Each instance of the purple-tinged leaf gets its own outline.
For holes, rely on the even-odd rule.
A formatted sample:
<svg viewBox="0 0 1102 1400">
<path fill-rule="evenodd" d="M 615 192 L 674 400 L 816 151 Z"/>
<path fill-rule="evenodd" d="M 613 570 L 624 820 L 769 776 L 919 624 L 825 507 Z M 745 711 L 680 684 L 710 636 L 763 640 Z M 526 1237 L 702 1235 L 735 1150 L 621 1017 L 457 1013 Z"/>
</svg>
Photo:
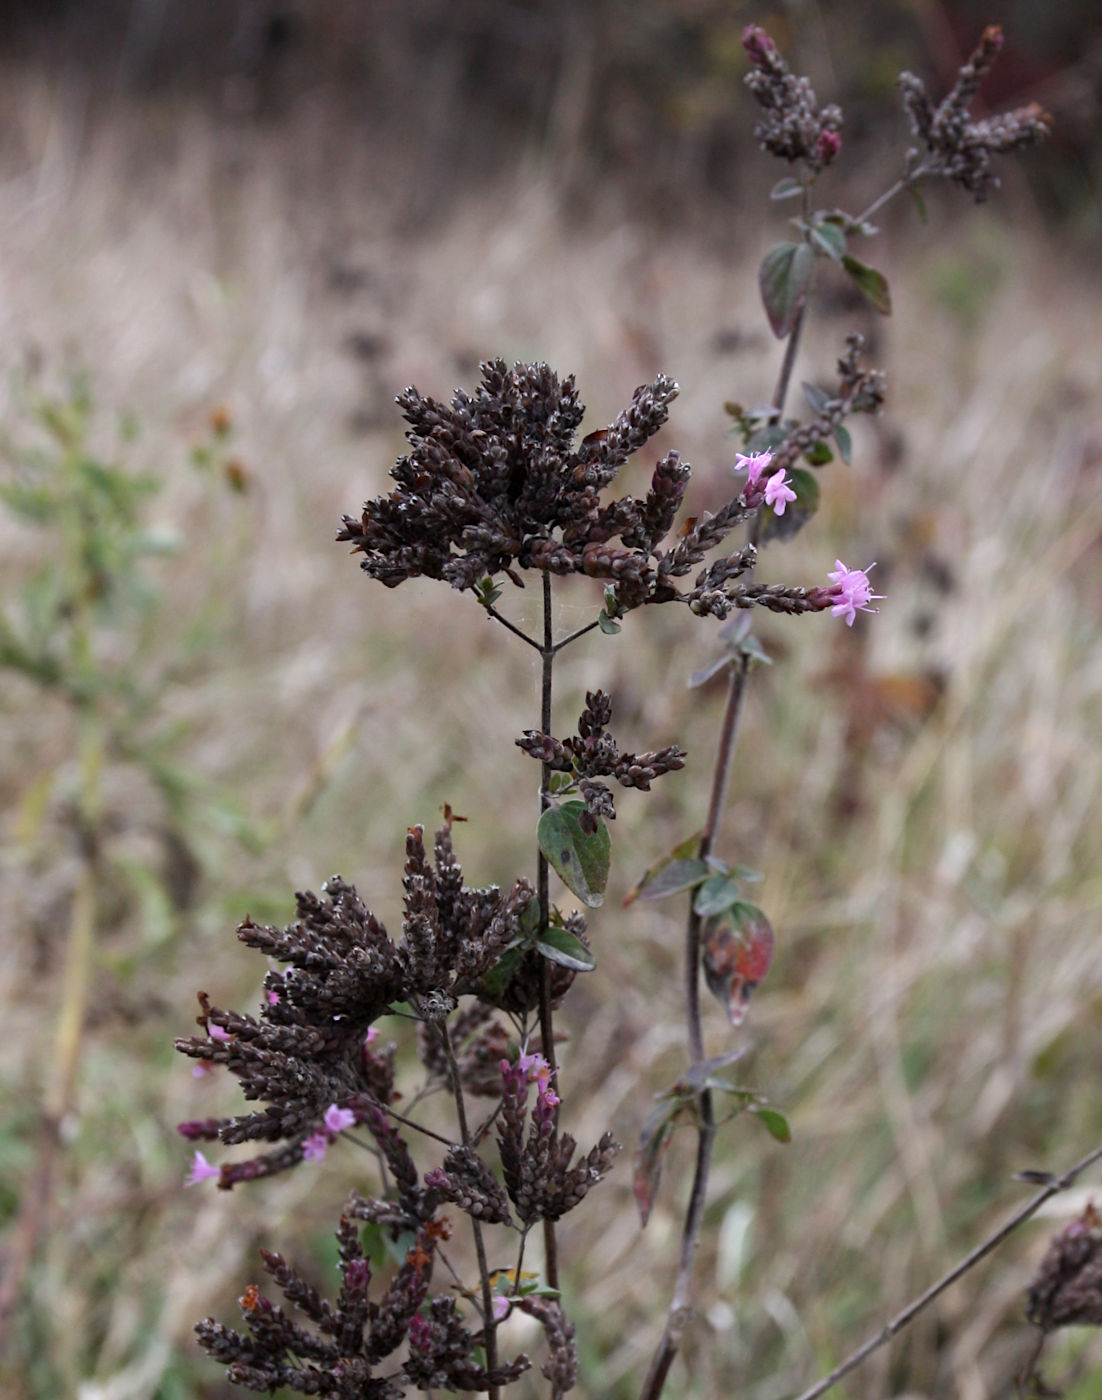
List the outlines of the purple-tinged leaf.
<svg viewBox="0 0 1102 1400">
<path fill-rule="evenodd" d="M 708 989 L 724 1009 L 732 1026 L 737 1028 L 744 1020 L 751 995 L 766 975 L 772 962 L 774 949 L 774 932 L 764 912 L 756 905 L 740 901 L 723 913 L 707 920 L 703 930 L 703 968 Z"/>
<path fill-rule="evenodd" d="M 672 1139 L 676 1119 L 684 1107 L 683 1101 L 678 1097 L 663 1099 L 651 1112 L 643 1124 L 634 1158 L 633 1189 L 643 1227 L 647 1223 L 659 1186 L 664 1157 Z"/>
</svg>

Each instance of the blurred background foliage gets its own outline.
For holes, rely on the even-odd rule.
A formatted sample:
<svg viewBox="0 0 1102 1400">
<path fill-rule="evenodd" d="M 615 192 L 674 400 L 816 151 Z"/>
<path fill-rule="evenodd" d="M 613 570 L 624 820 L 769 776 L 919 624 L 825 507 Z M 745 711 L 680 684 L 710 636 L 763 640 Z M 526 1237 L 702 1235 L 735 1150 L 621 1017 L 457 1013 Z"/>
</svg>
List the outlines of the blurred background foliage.
<svg viewBox="0 0 1102 1400">
<path fill-rule="evenodd" d="M 262 1244 L 299 1256 L 328 1284 L 338 1202 L 365 1171 L 350 1153 L 247 1192 L 181 1191 L 187 1155 L 173 1123 L 229 1107 L 217 1079 L 193 1080 L 169 1044 L 191 1028 L 198 986 L 223 1004 L 252 1005 L 261 974 L 232 938 L 238 918 L 288 919 L 292 893 L 340 870 L 395 927 L 405 826 L 456 808 L 459 857 L 477 882 L 531 873 L 532 764 L 500 739 L 537 722 L 532 663 L 471 604 L 427 582 L 379 590 L 330 539 L 340 514 L 382 489 L 402 438 L 392 395 L 408 382 L 441 396 L 496 353 L 575 370 L 595 428 L 659 370 L 684 388 L 661 442 L 694 462 L 693 512 L 723 500 L 734 447 L 723 402 L 767 399 L 779 359 L 756 297 L 755 268 L 785 214 L 763 200 L 778 173 L 755 150 L 739 33 L 762 22 L 847 117 L 836 202 L 865 202 L 894 176 L 906 137 L 892 85 L 905 66 L 942 92 L 985 22 L 1003 22 L 1009 45 L 981 99 L 985 111 L 1035 98 L 1054 111 L 1055 135 L 978 211 L 955 191 L 930 191 L 930 224 L 893 205 L 868 256 L 891 277 L 896 314 L 885 322 L 827 282 L 812 317 L 801 377 L 826 384 L 847 329 L 863 329 L 890 378 L 886 415 L 855 430 L 855 466 L 827 468 L 815 527 L 765 556 L 767 580 L 820 582 L 835 558 L 876 562 L 883 612 L 851 632 L 818 618 L 759 623 L 776 666 L 757 672 L 737 761 L 723 854 L 768 873 L 761 893 L 779 934 L 778 962 L 751 1015 L 746 1075 L 791 1116 L 790 1148 L 737 1124 L 724 1138 L 700 1266 L 701 1317 L 673 1384 L 685 1396 L 780 1397 L 832 1362 L 1021 1199 L 1012 1171 L 1065 1166 L 1098 1140 L 1102 752 L 1102 369 L 1097 358 L 1101 38 L 1095 4 L 572 3 L 12 1 L 0 13 L 0 881 L 0 1183 L 5 1281 L 20 1281 L 0 1365 L 5 1396 L 167 1400 L 230 1393 L 188 1335 L 203 1313 L 230 1318 Z M 572 1132 L 633 1142 L 652 1100 L 683 1067 L 677 911 L 617 903 L 644 868 L 699 825 L 722 690 L 687 691 L 685 679 L 712 656 L 709 627 L 657 615 L 564 655 L 558 717 L 572 722 L 586 685 L 613 691 L 618 732 L 633 748 L 683 742 L 691 764 L 649 795 L 619 804 L 611 897 L 591 924 L 599 966 L 568 1002 L 564 1084 Z M 566 1231 L 587 1394 L 631 1397 L 658 1327 L 689 1161 L 676 1142 L 661 1202 L 640 1235 L 625 1167 Z M 1031 1226 L 857 1378 L 847 1394 L 979 1398 L 1009 1393 L 1027 1348 L 1021 1295 L 1046 1233 Z M 1094 1339 L 1068 1335 L 1048 1364 L 1076 1400 L 1102 1394 Z M 589 619 L 601 599 L 583 584 L 562 591 L 561 630 Z M 712 1009 L 711 1052 L 730 1044 L 722 1013 Z"/>
</svg>

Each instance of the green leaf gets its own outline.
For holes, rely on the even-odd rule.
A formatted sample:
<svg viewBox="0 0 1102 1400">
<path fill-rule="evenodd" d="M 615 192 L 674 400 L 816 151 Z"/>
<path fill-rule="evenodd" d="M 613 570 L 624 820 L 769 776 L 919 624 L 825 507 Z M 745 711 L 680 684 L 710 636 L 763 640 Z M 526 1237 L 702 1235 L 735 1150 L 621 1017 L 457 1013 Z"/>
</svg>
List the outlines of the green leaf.
<svg viewBox="0 0 1102 1400">
<path fill-rule="evenodd" d="M 693 906 L 696 913 L 704 918 L 724 912 L 740 899 L 741 891 L 737 881 L 726 875 L 711 876 L 701 885 L 694 899 Z"/>
<path fill-rule="evenodd" d="M 840 263 L 846 252 L 846 238 L 844 232 L 835 223 L 821 222 L 809 228 L 809 236 L 814 246 L 835 262 Z"/>
<path fill-rule="evenodd" d="M 772 659 L 765 651 L 756 636 L 750 633 L 741 643 L 739 647 L 741 654 L 748 657 L 753 661 L 761 664 L 772 665 Z"/>
<path fill-rule="evenodd" d="M 772 329 L 777 338 L 783 338 L 790 334 L 807 297 L 814 263 L 814 254 L 806 243 L 785 242 L 772 249 L 764 258 L 759 270 L 759 286 L 764 307 Z"/>
<path fill-rule="evenodd" d="M 816 416 L 823 414 L 829 406 L 831 401 L 829 394 L 819 387 L 809 382 L 804 381 L 801 385 L 802 390 L 810 408 Z"/>
<path fill-rule="evenodd" d="M 697 832 L 687 838 L 671 851 L 651 864 L 640 879 L 624 898 L 622 906 L 627 907 L 664 871 L 676 862 L 695 859 L 694 853 L 698 850 L 701 832 Z M 701 878 L 706 878 L 708 867 L 704 865 L 704 871 Z M 657 895 L 650 897 L 659 898 L 663 896 Z M 679 888 L 689 888 L 684 885 Z"/>
<path fill-rule="evenodd" d="M 731 654 L 725 654 L 717 657 L 705 666 L 692 673 L 688 682 L 688 688 L 697 688 L 701 686 L 732 664 L 733 658 Z"/>
<path fill-rule="evenodd" d="M 587 972 L 595 969 L 596 961 L 592 951 L 583 943 L 579 937 L 565 928 L 552 926 L 546 929 L 536 945 L 541 955 L 550 961 L 578 972 Z"/>
<path fill-rule="evenodd" d="M 891 301 L 889 285 L 884 275 L 848 254 L 842 258 L 842 264 L 862 293 L 881 314 L 891 315 Z"/>
<path fill-rule="evenodd" d="M 757 1116 L 772 1137 L 778 1142 L 786 1144 L 791 1142 L 791 1132 L 789 1124 L 785 1116 L 777 1110 L 759 1105 L 751 1105 L 751 1112 Z"/>
<path fill-rule="evenodd" d="M 763 543 L 772 539 L 785 540 L 791 539 L 813 516 L 819 507 L 820 491 L 818 480 L 810 470 L 797 468 L 790 473 L 790 486 L 796 493 L 796 500 L 788 502 L 784 516 L 777 516 L 771 512 L 766 515 L 761 536 Z"/>
<path fill-rule="evenodd" d="M 576 780 L 572 774 L 557 771 L 553 771 L 550 776 L 550 791 L 552 795 L 559 795 L 574 788 Z"/>
<path fill-rule="evenodd" d="M 804 186 L 801 181 L 792 177 L 785 177 L 774 186 L 770 193 L 770 200 L 779 201 L 795 197 L 802 194 L 804 190 Z"/>
<path fill-rule="evenodd" d="M 489 609 L 500 597 L 502 593 L 501 587 L 497 586 L 492 577 L 487 576 L 478 583 L 473 590 L 477 601 L 482 606 Z"/>
<path fill-rule="evenodd" d="M 833 435 L 841 457 L 847 466 L 851 464 L 852 452 L 852 441 L 850 433 L 841 423 L 835 427 Z"/>
<path fill-rule="evenodd" d="M 538 844 L 544 855 L 568 888 L 589 907 L 600 907 L 609 871 L 611 842 L 606 825 L 600 820 L 596 833 L 591 835 L 582 830 L 581 819 L 586 812 L 585 804 L 578 800 L 547 809 L 541 816 L 537 830 Z"/>
<path fill-rule="evenodd" d="M 515 946 L 506 949 L 495 965 L 486 973 L 482 980 L 482 993 L 486 1000 L 496 1005 L 501 999 L 520 966 L 524 951 L 521 947 Z"/>
<path fill-rule="evenodd" d="M 703 861 L 696 859 L 683 859 L 666 862 L 651 878 L 646 877 L 638 890 L 639 896 L 648 901 L 655 901 L 694 887 L 708 878 L 708 867 Z"/>
<path fill-rule="evenodd" d="M 821 440 L 811 446 L 804 454 L 806 461 L 813 466 L 823 466 L 833 460 L 833 453 L 827 444 Z"/>
<path fill-rule="evenodd" d="M 601 631 L 606 635 L 615 635 L 621 631 L 621 625 L 616 621 L 610 617 L 606 611 L 602 609 L 598 617 L 598 624 Z"/>
</svg>

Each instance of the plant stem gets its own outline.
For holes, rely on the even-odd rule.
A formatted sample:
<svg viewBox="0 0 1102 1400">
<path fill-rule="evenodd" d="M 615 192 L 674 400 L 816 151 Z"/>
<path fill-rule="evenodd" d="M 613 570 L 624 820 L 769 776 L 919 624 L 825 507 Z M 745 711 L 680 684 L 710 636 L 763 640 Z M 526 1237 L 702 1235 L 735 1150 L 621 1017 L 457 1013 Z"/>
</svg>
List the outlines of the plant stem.
<svg viewBox="0 0 1102 1400">
<path fill-rule="evenodd" d="M 862 223 L 866 221 L 897 194 L 903 190 L 916 184 L 929 171 L 925 165 L 920 165 L 909 174 L 902 176 L 876 199 L 855 219 L 855 223 Z"/>
<path fill-rule="evenodd" d="M 659 1400 L 673 1362 L 679 1352 L 692 1311 L 692 1270 L 702 1225 L 716 1126 L 711 1091 L 703 1090 L 698 1100 L 698 1142 L 693 1181 L 682 1234 L 679 1268 L 663 1334 L 644 1383 L 639 1400 Z M 751 658 L 745 654 L 730 667 L 727 699 L 719 741 L 706 822 L 697 853 L 701 861 L 711 854 L 719 830 Z M 703 1031 L 700 999 L 701 917 L 696 913 L 690 896 L 685 943 L 685 998 L 687 1031 L 692 1065 L 698 1065 L 704 1058 Z M 798 313 L 790 333 L 771 403 L 780 419 L 793 371 L 806 314 L 806 302 Z M 757 545 L 762 516 L 760 509 L 750 527 L 750 543 Z"/>
<path fill-rule="evenodd" d="M 1095 1149 L 1059 1177 L 1054 1179 L 944 1275 L 902 1310 L 828 1375 L 800 1395 L 796 1400 L 817 1400 L 897 1334 L 942 1293 L 1002 1243 L 1050 1199 L 1073 1185 L 1082 1172 L 1102 1158 L 1102 1146 Z"/>
<path fill-rule="evenodd" d="M 555 652 L 552 627 L 552 596 L 550 575 L 545 571 L 543 575 L 543 644 L 541 650 L 541 733 L 550 735 L 552 720 L 552 675 Z M 539 1019 L 542 1052 L 553 1074 L 557 1068 L 554 1039 L 551 988 L 551 964 L 541 957 L 539 995 Z M 541 931 L 548 929 L 550 919 L 549 864 L 541 849 L 537 853 L 539 924 Z M 543 1225 L 545 1252 L 545 1269 L 548 1286 L 559 1288 L 557 1246 L 554 1222 L 545 1218 Z M 541 766 L 540 815 L 550 806 L 550 765 L 545 761 Z M 557 1132 L 558 1111 L 555 1107 L 555 1127 Z"/>
<path fill-rule="evenodd" d="M 692 1311 L 692 1271 L 703 1219 L 716 1126 L 711 1092 L 705 1089 L 698 1101 L 698 1141 L 694 1176 L 682 1234 L 679 1267 L 663 1336 L 653 1358 L 641 1394 L 641 1400 L 658 1400 L 672 1364 L 679 1351 Z M 744 656 L 730 668 L 727 702 L 723 719 L 706 822 L 699 844 L 699 858 L 704 859 L 711 853 L 720 824 L 745 689 L 750 657 Z M 690 902 L 685 944 L 685 981 L 686 1015 L 691 1060 L 694 1067 L 704 1060 L 704 1049 L 700 995 L 701 919 Z"/>
<path fill-rule="evenodd" d="M 489 1269 L 480 1222 L 472 1215 L 471 1219 L 480 1276 L 485 1340 L 486 1370 L 492 1372 L 497 1366 L 496 1328 Z M 451 1079 L 462 1143 L 468 1150 L 472 1150 L 471 1141 L 459 1068 L 445 1022 L 441 1021 L 438 1026 L 441 1041 L 447 1060 Z M 488 1400 L 500 1400 L 500 1387 L 491 1384 L 488 1388 Z"/>
</svg>

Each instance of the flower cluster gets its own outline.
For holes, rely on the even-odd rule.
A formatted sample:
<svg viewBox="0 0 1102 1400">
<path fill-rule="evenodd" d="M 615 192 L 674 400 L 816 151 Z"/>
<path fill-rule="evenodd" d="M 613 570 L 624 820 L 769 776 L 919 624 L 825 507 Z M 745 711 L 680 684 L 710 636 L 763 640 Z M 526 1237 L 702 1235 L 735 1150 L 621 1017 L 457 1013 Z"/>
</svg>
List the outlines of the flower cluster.
<svg viewBox="0 0 1102 1400">
<path fill-rule="evenodd" d="M 577 783 L 587 809 L 586 829 L 595 832 L 598 818 L 615 819 L 615 811 L 612 793 L 606 784 L 596 781 L 602 777 L 612 777 L 624 787 L 647 791 L 655 777 L 684 768 L 685 753 L 674 744 L 656 752 L 621 754 L 614 738 L 607 730 L 612 711 L 612 701 L 601 689 L 586 694 L 586 705 L 579 718 L 578 734 L 563 741 L 535 730 L 527 730 L 515 743 L 529 755 L 548 765 L 554 771 L 571 774 Z"/>
<path fill-rule="evenodd" d="M 396 1002 L 407 1002 L 429 1027 L 453 1009 L 460 994 L 481 994 L 487 976 L 519 941 L 534 898 L 533 888 L 521 878 L 507 895 L 497 888 L 466 888 L 447 826 L 437 833 L 433 861 L 426 854 L 421 827 L 407 832 L 404 937 L 396 944 L 352 888 L 336 876 L 325 885 L 325 899 L 299 894 L 297 920 L 282 930 L 245 921 L 237 930 L 241 941 L 287 966 L 284 972 L 269 972 L 259 1017 L 218 1008 L 200 994 L 202 1035 L 178 1040 L 179 1052 L 208 1064 L 225 1067 L 238 1078 L 246 1098 L 268 1106 L 245 1115 L 180 1124 L 180 1132 L 191 1140 L 256 1141 L 282 1144 L 267 1155 L 217 1168 L 220 1187 L 286 1170 L 304 1159 L 320 1159 L 335 1135 L 362 1121 L 378 1136 L 368 1105 L 389 1104 L 393 1093 L 393 1059 L 372 1048 L 374 1021 Z M 538 994 L 538 953 L 513 960 L 513 973 L 496 991 L 501 1004 L 514 1009 L 535 1005 Z M 193 1164 L 192 1180 L 215 1174 L 200 1155 Z M 556 966 L 558 995 L 568 987 L 571 973 Z"/>
<path fill-rule="evenodd" d="M 757 25 L 750 25 L 743 31 L 742 42 L 754 66 L 745 78 L 746 84 L 766 114 L 755 128 L 754 135 L 764 150 L 790 162 L 803 161 L 816 173 L 834 160 L 841 148 L 842 111 L 832 104 L 819 108 L 815 94 L 807 78 L 794 76 L 769 35 Z"/>
<path fill-rule="evenodd" d="M 610 1133 L 604 1133 L 596 1146 L 575 1165 L 571 1165 L 577 1144 L 571 1135 L 557 1133 L 554 1111 L 560 1100 L 550 1084 L 551 1071 L 544 1057 L 525 1053 L 515 1063 L 504 1059 L 500 1065 L 503 1088 L 498 1137 L 505 1187 L 521 1221 L 527 1225 L 539 1219 L 556 1220 L 580 1203 L 591 1188 L 607 1173 L 620 1149 Z M 538 1091 L 526 1137 L 528 1086 L 534 1082 Z"/>
<path fill-rule="evenodd" d="M 398 489 L 365 505 L 360 519 L 345 517 L 337 540 L 351 541 L 366 573 L 391 587 L 418 575 L 441 579 L 462 591 L 502 571 L 520 585 L 517 569 L 536 569 L 558 574 L 581 573 L 608 581 L 628 607 L 645 600 L 656 586 L 650 554 L 670 530 L 691 470 L 671 452 L 656 467 L 648 495 L 640 502 L 628 496 L 602 505 L 600 496 L 619 470 L 662 426 L 679 387 L 665 375 L 636 390 L 631 404 L 609 427 L 574 442 L 584 411 L 571 376 L 562 381 L 546 364 L 515 364 L 511 371 L 499 359 L 482 364 L 482 382 L 473 398 L 459 389 L 447 406 L 408 388 L 398 400 L 411 427 L 406 436 L 411 448 L 391 472 Z"/>
<path fill-rule="evenodd" d="M 971 120 L 968 109 L 984 75 L 990 70 L 1002 47 L 1003 37 L 999 26 L 988 26 L 974 52 L 960 71 L 954 87 L 935 110 L 920 79 L 907 71 L 899 79 L 902 101 L 913 133 L 925 146 L 924 168 L 930 173 L 943 175 L 972 193 L 976 202 L 984 202 L 990 188 L 998 188 L 1000 182 L 991 169 L 993 156 L 1030 147 L 1048 135 L 1052 118 L 1035 103 L 990 118 Z M 917 150 L 910 159 L 918 159 Z"/>
<path fill-rule="evenodd" d="M 246 1389 L 270 1393 L 282 1387 L 306 1395 L 326 1395 L 341 1400 L 399 1400 L 409 1385 L 419 1389 L 481 1391 L 511 1383 L 531 1366 L 526 1355 L 488 1370 L 477 1357 L 485 1336 L 465 1328 L 453 1298 L 442 1296 L 427 1301 L 437 1244 L 449 1232 L 444 1220 L 421 1226 L 397 1271 L 375 1302 L 368 1297 L 373 1274 L 363 1252 L 355 1219 L 346 1211 L 337 1230 L 342 1286 L 335 1304 L 326 1299 L 277 1253 L 261 1251 L 264 1267 L 290 1304 L 314 1326 L 303 1326 L 251 1284 L 239 1300 L 245 1329 L 242 1333 L 207 1317 L 196 1329 L 202 1347 L 227 1367 L 227 1380 Z M 409 1338 L 407 1361 L 381 1369 Z"/>
<path fill-rule="evenodd" d="M 1083 1214 L 1067 1223 L 1054 1237 L 1028 1290 L 1027 1315 L 1029 1321 L 1045 1332 L 1072 1325 L 1102 1325 L 1102 1220 L 1093 1204 L 1088 1204 Z"/>
</svg>

